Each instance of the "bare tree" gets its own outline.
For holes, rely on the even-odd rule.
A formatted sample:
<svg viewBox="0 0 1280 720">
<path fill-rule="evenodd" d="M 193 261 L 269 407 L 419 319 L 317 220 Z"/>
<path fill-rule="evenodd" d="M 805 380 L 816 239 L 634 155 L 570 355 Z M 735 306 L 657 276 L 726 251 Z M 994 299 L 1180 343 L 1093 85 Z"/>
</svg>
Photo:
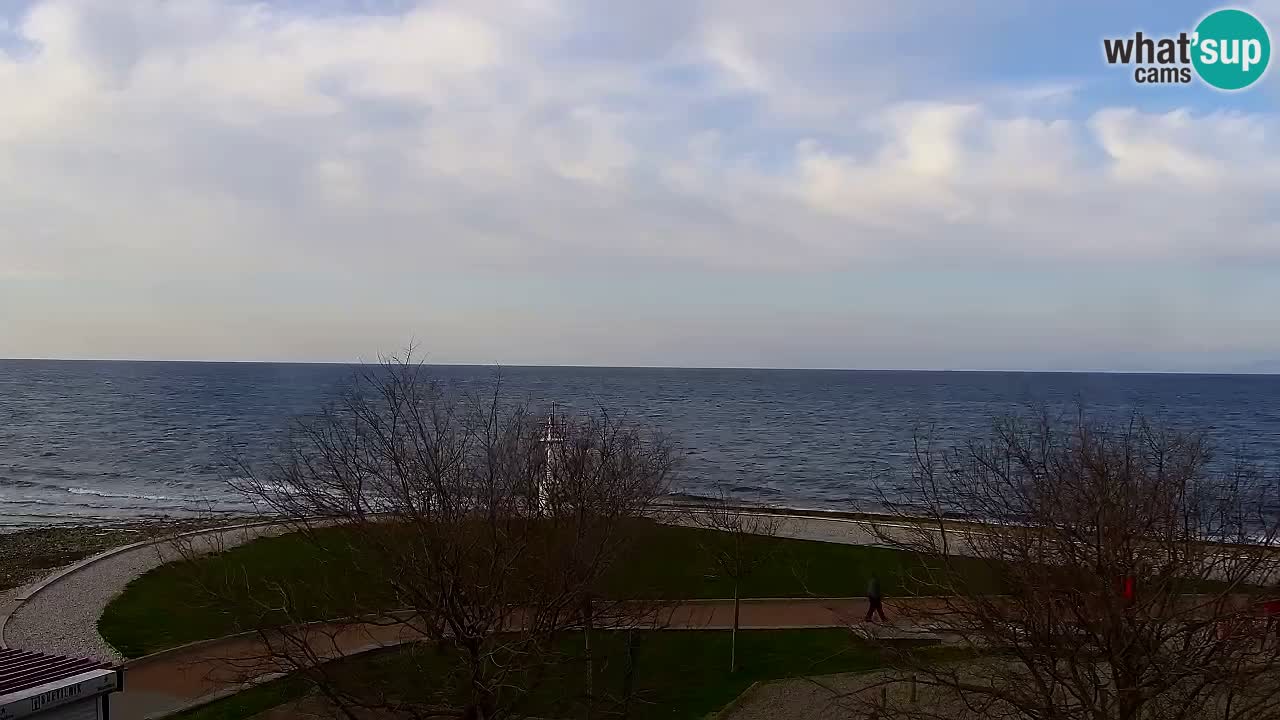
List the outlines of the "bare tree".
<svg viewBox="0 0 1280 720">
<path fill-rule="evenodd" d="M 1278 518 L 1275 490 L 1254 467 L 1215 460 L 1203 435 L 1156 426 L 1137 416 L 1118 426 L 1098 421 L 1082 413 L 1066 422 L 1043 415 L 1031 421 L 1015 418 L 998 421 L 990 438 L 940 452 L 923 440 L 918 441 L 911 493 L 884 501 L 907 520 L 880 529 L 882 541 L 920 556 L 918 583 L 935 601 L 904 604 L 899 613 L 909 624 L 950 638 L 966 656 L 963 662 L 941 662 L 936 655 L 896 653 L 902 673 L 877 680 L 883 683 L 919 682 L 944 702 L 924 705 L 888 700 L 869 686 L 849 698 L 873 698 L 880 717 L 1003 717 L 1060 719 L 1280 718 L 1280 649 L 1265 611 L 1276 592 Z M 985 590 L 994 580 L 1002 593 Z"/>
<path fill-rule="evenodd" d="M 722 488 L 716 502 L 690 511 L 692 523 L 710 532 L 702 534 L 700 541 L 703 551 L 710 557 L 713 568 L 713 576 L 728 579 L 732 585 L 734 604 L 730 651 L 730 673 L 737 670 L 737 637 L 740 621 L 741 586 L 760 566 L 768 562 L 778 548 L 772 540 L 777 535 L 780 524 L 778 516 L 736 504 Z"/>
<path fill-rule="evenodd" d="M 206 589 L 220 601 L 251 612 L 249 625 L 262 635 L 256 656 L 245 659 L 250 675 L 267 668 L 304 674 L 335 708 L 349 716 L 369 708 L 415 717 L 499 718 L 521 714 L 541 686 L 582 663 L 565 639 L 585 625 L 625 629 L 652 619 L 648 609 L 625 601 L 602 598 L 604 581 L 630 539 L 629 521 L 642 516 L 670 479 L 675 454 L 665 439 L 603 414 L 564 422 L 553 445 L 545 442 L 541 420 L 520 403 L 507 402 L 498 384 L 483 394 L 454 392 L 430 378 L 424 365 L 394 359 L 361 371 L 339 401 L 319 416 L 299 422 L 287 452 L 267 469 L 242 467 L 240 488 L 268 506 L 293 527 L 328 568 L 327 577 L 291 584 L 229 575 Z M 392 689 L 371 681 L 352 689 L 342 663 L 327 662 L 362 646 L 407 643 L 400 663 L 417 670 Z"/>
</svg>

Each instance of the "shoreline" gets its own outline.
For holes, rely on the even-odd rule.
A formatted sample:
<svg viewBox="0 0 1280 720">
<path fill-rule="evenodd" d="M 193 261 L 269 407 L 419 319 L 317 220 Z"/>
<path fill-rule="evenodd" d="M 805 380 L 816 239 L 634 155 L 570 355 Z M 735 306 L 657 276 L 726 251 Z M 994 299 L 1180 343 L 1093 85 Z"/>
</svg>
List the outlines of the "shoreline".
<svg viewBox="0 0 1280 720">
<path fill-rule="evenodd" d="M 10 593 L 87 557 L 127 544 L 161 538 L 178 533 L 232 524 L 245 518 L 238 517 L 142 518 L 52 525 L 40 527 L 21 527 L 0 533 L 0 598 Z"/>
</svg>

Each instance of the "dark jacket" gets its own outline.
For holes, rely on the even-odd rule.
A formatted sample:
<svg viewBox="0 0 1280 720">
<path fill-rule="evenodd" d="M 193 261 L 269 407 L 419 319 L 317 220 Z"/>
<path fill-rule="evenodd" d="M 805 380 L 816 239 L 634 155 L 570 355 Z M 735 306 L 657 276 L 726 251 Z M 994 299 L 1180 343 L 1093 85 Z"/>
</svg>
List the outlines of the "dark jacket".
<svg viewBox="0 0 1280 720">
<path fill-rule="evenodd" d="M 880 582 L 877 577 L 872 577 L 869 581 L 867 587 L 867 597 L 871 599 L 880 599 L 882 596 Z"/>
</svg>

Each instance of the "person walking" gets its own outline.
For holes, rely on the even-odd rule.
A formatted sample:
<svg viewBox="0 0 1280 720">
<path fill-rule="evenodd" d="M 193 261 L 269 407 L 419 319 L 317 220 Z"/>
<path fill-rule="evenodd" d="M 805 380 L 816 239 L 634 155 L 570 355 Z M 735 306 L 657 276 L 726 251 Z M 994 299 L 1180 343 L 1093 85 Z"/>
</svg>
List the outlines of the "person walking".
<svg viewBox="0 0 1280 720">
<path fill-rule="evenodd" d="M 865 618 L 866 623 L 873 621 L 873 613 L 878 613 L 882 622 L 887 622 L 887 618 L 884 612 L 882 604 L 883 597 L 881 589 L 880 581 L 877 575 L 873 573 L 867 585 L 867 591 L 868 609 Z"/>
</svg>

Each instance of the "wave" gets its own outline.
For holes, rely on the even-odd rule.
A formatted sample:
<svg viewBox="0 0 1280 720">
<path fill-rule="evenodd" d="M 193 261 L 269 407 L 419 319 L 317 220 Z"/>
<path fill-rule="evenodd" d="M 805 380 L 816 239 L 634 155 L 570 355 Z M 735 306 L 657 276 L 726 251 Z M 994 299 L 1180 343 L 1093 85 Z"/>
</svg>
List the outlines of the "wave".
<svg viewBox="0 0 1280 720">
<path fill-rule="evenodd" d="M 718 498 L 707 495 L 701 495 L 693 492 L 675 491 L 667 493 L 667 497 L 670 501 L 680 503 L 693 502 L 697 503 L 702 502 L 713 502 L 718 501 Z"/>
<path fill-rule="evenodd" d="M 25 512 L 10 514 L 0 517 L 0 534 L 10 533 L 33 528 L 60 527 L 110 526 L 126 527 L 135 521 L 144 520 L 166 520 L 178 517 L 202 517 L 206 514 L 187 511 L 175 511 L 173 512 L 133 512 L 108 515 Z M 234 515 L 234 511 L 212 510 L 214 514 Z"/>
<path fill-rule="evenodd" d="M 233 506 L 224 502 L 213 506 L 193 503 L 183 504 L 110 504 L 103 502 L 54 501 L 28 498 L 11 499 L 7 498 L 0 498 L 0 520 L 13 513 L 23 514 L 23 508 L 50 508 L 70 517 L 81 517 L 85 514 L 101 511 L 118 512 L 164 513 L 173 512 L 200 513 L 207 512 L 243 512 L 243 506 Z"/>
<path fill-rule="evenodd" d="M 248 499 L 230 494 L 211 499 L 207 497 L 189 496 L 176 496 L 142 493 L 112 492 L 86 488 L 66 488 L 65 492 L 76 495 L 99 497 L 104 499 L 141 500 L 158 503 L 178 503 L 180 507 L 237 506 L 251 504 Z M 160 507 L 172 507 L 169 505 L 164 505 Z"/>
<path fill-rule="evenodd" d="M 0 488 L 8 488 L 33 489 L 41 488 L 44 489 L 56 488 L 58 487 L 43 483 L 4 477 L 0 477 Z"/>
<path fill-rule="evenodd" d="M 17 477 L 10 475 L 0 475 L 0 489 L 7 488 L 48 490 L 63 490 L 66 486 L 65 482 L 58 481 L 74 479 L 76 475 L 69 473 L 62 474 L 56 473 L 35 472 L 23 469 L 17 471 L 21 476 Z M 44 481 L 31 477 L 34 475 L 47 475 L 52 476 L 52 481 Z"/>
<path fill-rule="evenodd" d="M 771 495 L 779 495 L 783 493 L 780 490 L 770 487 L 754 485 L 735 485 L 729 488 L 729 493 L 734 494 L 748 494 Z"/>
<path fill-rule="evenodd" d="M 202 498 L 179 497 L 162 495 L 119 493 L 115 493 L 92 489 L 71 487 L 65 489 L 66 492 L 77 495 L 88 495 L 106 498 L 149 500 L 159 502 L 163 501 L 182 502 L 201 502 Z"/>
</svg>

